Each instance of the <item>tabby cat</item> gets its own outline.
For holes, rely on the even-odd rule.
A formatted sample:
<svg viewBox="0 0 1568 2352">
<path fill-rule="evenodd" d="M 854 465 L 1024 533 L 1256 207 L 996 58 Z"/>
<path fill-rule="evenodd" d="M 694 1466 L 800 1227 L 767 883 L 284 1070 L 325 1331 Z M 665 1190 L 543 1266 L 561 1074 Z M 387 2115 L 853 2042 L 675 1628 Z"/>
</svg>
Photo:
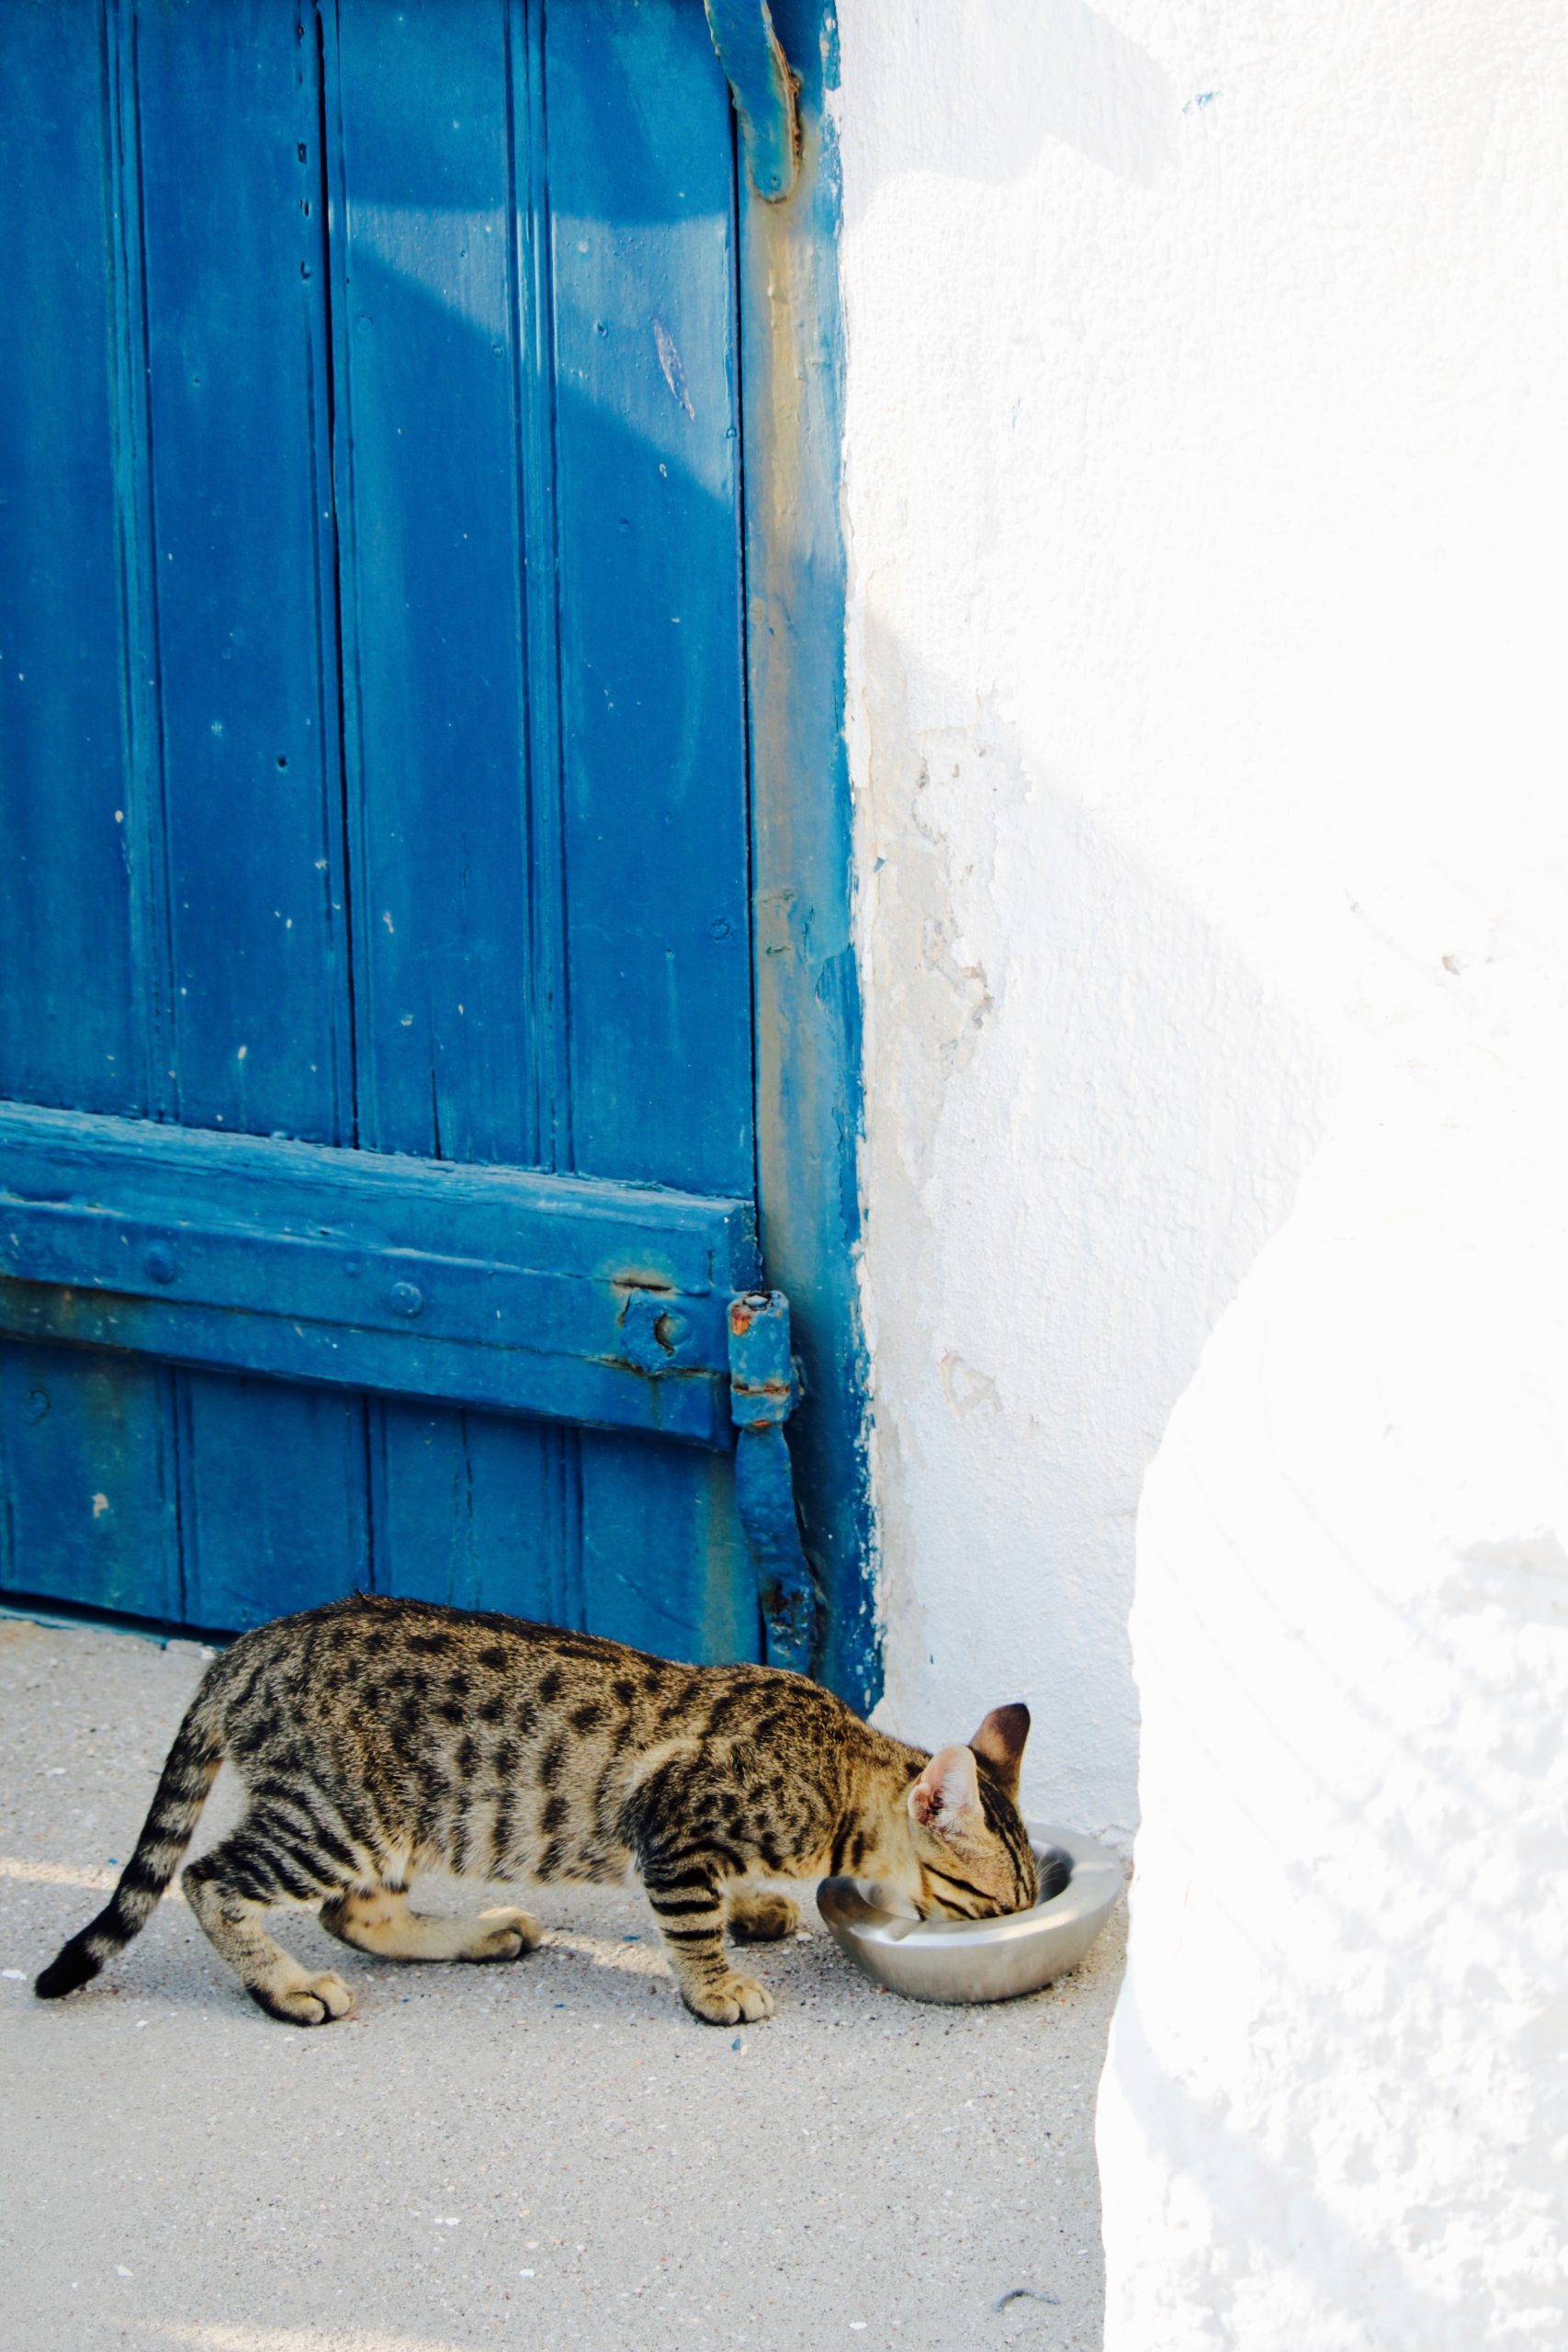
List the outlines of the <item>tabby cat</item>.
<svg viewBox="0 0 1568 2352">
<path fill-rule="evenodd" d="M 770 1994 L 730 1965 L 724 1942 L 778 1939 L 797 1925 L 795 1903 L 752 1882 L 855 1873 L 921 1916 L 987 1917 L 1028 1906 L 1036 1897 L 1035 1862 L 1015 1801 L 1029 1713 L 1016 1703 L 992 1712 L 969 1744 L 928 1755 L 876 1732 L 824 1688 L 793 1673 L 750 1665 L 700 1668 L 670 1663 L 602 1638 L 404 1600 L 358 1596 L 245 1634 L 210 1665 L 175 1738 L 141 1834 L 108 1905 L 36 1979 L 37 1994 L 56 1998 L 87 1983 L 147 1922 L 178 1866 L 220 1762 L 231 1760 L 250 1800 L 240 1827 L 184 1870 L 185 1894 L 204 1931 L 266 2014 L 305 2027 L 344 2017 L 354 1996 L 336 1973 L 307 1973 L 265 1933 L 261 1916 L 273 1906 L 319 1905 L 321 1922 L 342 1942 L 385 1958 L 484 1961 L 515 1959 L 539 1942 L 539 1925 L 519 1908 L 450 1919 L 410 1908 L 408 1878 L 430 1864 L 477 1878 L 614 1883 L 635 1869 L 653 1905 L 681 1996 L 695 2017 L 721 2026 L 771 2015 Z"/>
</svg>

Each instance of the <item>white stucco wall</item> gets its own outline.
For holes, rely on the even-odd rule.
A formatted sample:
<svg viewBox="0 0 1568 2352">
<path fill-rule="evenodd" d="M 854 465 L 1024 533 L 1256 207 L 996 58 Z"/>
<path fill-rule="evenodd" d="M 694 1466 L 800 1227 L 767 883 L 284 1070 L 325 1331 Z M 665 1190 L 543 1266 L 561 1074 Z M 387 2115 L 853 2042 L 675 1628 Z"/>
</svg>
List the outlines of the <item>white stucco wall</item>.
<svg viewBox="0 0 1568 2352">
<path fill-rule="evenodd" d="M 1036 1710 L 1028 1793 L 1042 1810 L 1125 1839 L 1136 1820 L 1137 1709 L 1145 1717 L 1132 1962 L 1101 2105 L 1111 2352 L 1560 2344 L 1568 2114 L 1547 2070 L 1568 2033 L 1568 1539 L 1562 1102 L 1568 1063 L 1568 28 L 1555 5 L 1137 0 L 1099 14 L 1076 0 L 841 0 L 851 714 L 868 1018 L 865 1294 L 875 1389 L 890 1723 L 935 1740 L 1016 1695 Z"/>
</svg>

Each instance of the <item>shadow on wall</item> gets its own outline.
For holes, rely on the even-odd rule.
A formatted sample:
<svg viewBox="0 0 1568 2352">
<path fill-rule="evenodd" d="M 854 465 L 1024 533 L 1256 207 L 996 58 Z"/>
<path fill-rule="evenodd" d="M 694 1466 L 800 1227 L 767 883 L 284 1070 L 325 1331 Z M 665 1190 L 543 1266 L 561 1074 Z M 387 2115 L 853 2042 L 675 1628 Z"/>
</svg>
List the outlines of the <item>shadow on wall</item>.
<svg viewBox="0 0 1568 2352">
<path fill-rule="evenodd" d="M 1083 0 L 1038 0 L 1030 9 L 974 10 L 964 25 L 966 75 L 956 87 L 946 64 L 952 28 L 910 11 L 897 24 L 906 87 L 942 92 L 942 103 L 929 107 L 908 134 L 908 162 L 923 171 L 998 185 L 1023 175 L 1048 140 L 1067 146 L 1115 178 L 1138 186 L 1152 185 L 1173 157 L 1173 125 L 1180 101 L 1168 74 L 1151 56 Z M 997 107 L 996 91 L 1028 91 L 1028 109 Z M 846 220 L 854 222 L 853 187 L 847 192 Z M 931 52 L 929 68 L 919 58 L 922 47 Z"/>
<path fill-rule="evenodd" d="M 917 1738 L 962 1736 L 952 1719 L 1022 1694 L 1037 1711 L 1025 1791 L 1035 1808 L 1129 1844 L 1135 1817 L 1137 1712 L 1128 1634 L 1135 1517 L 1144 1474 L 1213 1325 L 1286 1210 L 1319 1136 L 1328 1076 L 1320 1045 L 1222 935 L 1062 786 L 991 705 L 955 724 L 919 724 L 919 713 L 963 714 L 963 698 L 864 612 L 858 661 L 861 920 L 867 983 L 864 1281 L 873 1358 L 886 1642 L 886 1721 Z"/>
<path fill-rule="evenodd" d="M 1289 2230 L 1269 2230 L 1258 2279 L 1240 2278 L 1213 2260 L 1190 2267 L 1186 2283 L 1208 2306 L 1187 2310 L 1188 2323 L 1218 2331 L 1213 2340 L 1224 2345 L 1246 2341 L 1249 2292 L 1269 2284 L 1269 2270 L 1277 2262 L 1288 2267 L 1303 2328 L 1332 2331 L 1338 2317 L 1325 2284 L 1349 2274 L 1357 2280 L 1357 2301 L 1363 2311 L 1398 2310 L 1405 2327 L 1404 2343 L 1438 2346 L 1452 2341 L 1454 2312 L 1423 2286 L 1405 2250 L 1386 2233 L 1358 2233 L 1314 2186 L 1307 2167 L 1277 2158 L 1257 2130 L 1246 2131 L 1172 2075 L 1146 2031 L 1134 1980 L 1121 1991 L 1115 2019 L 1118 2063 L 1160 2083 L 1161 2098 L 1142 2103 L 1138 2121 L 1168 2180 L 1180 2182 L 1184 2199 L 1195 2199 L 1214 2214 L 1231 2215 L 1260 2209 L 1270 2217 L 1289 2213 Z M 1344 2003 L 1337 2026 L 1348 2046 L 1361 2027 L 1353 2004 Z"/>
</svg>

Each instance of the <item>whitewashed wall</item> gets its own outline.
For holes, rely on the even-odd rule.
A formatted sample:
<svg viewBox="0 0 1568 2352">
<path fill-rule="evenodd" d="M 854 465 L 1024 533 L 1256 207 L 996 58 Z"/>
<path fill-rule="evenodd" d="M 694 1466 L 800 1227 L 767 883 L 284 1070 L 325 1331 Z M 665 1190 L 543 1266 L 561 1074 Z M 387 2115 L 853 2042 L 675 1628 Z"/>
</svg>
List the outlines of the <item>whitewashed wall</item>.
<svg viewBox="0 0 1568 2352">
<path fill-rule="evenodd" d="M 1548 2064 L 1568 2037 L 1568 1271 L 1563 1250 L 1568 993 L 1568 27 L 1554 1 L 1134 0 L 1100 14 L 1074 0 L 841 0 L 852 722 L 869 1023 L 865 1292 L 874 1364 L 890 1723 L 934 1740 L 1015 1695 L 1036 1709 L 1029 1796 L 1056 1816 L 1128 1838 L 1145 1714 L 1132 1965 L 1101 2104 L 1111 2352 L 1561 2344 L 1568 2098 Z"/>
</svg>

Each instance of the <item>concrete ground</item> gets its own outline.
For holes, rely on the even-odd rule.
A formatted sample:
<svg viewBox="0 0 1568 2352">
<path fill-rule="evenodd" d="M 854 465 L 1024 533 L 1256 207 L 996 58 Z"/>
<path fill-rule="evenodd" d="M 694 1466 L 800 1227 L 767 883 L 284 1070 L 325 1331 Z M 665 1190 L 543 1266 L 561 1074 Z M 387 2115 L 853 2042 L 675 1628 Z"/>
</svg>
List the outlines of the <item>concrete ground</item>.
<svg viewBox="0 0 1568 2352">
<path fill-rule="evenodd" d="M 134 1840 L 164 1754 L 205 1659 L 196 1646 L 0 1619 L 0 2345 L 5 2351 L 468 2352 L 517 2340 L 535 2352 L 781 2352 L 840 2344 L 858 2352 L 1089 2352 L 1100 2344 L 1101 2275 L 1091 2113 L 1121 1961 L 1121 1914 L 1077 1975 L 1029 1999 L 973 2011 L 919 2007 L 876 1990 L 840 1956 L 814 1918 L 803 1941 L 760 1951 L 755 1966 L 781 1996 L 773 2021 L 735 2030 L 700 2027 L 680 2008 L 637 1895 L 564 1889 L 528 1894 L 551 1932 L 529 1960 L 489 1968 L 398 1966 L 346 1952 L 305 1915 L 282 1917 L 281 1936 L 307 1964 L 338 1968 L 359 1996 L 352 2018 L 309 2033 L 276 2025 L 254 2009 L 175 1896 L 104 1979 L 58 2006 L 34 2000 L 31 1975 L 92 1913 Z M 223 1776 L 198 1832 L 198 1848 L 230 1817 Z"/>
</svg>

